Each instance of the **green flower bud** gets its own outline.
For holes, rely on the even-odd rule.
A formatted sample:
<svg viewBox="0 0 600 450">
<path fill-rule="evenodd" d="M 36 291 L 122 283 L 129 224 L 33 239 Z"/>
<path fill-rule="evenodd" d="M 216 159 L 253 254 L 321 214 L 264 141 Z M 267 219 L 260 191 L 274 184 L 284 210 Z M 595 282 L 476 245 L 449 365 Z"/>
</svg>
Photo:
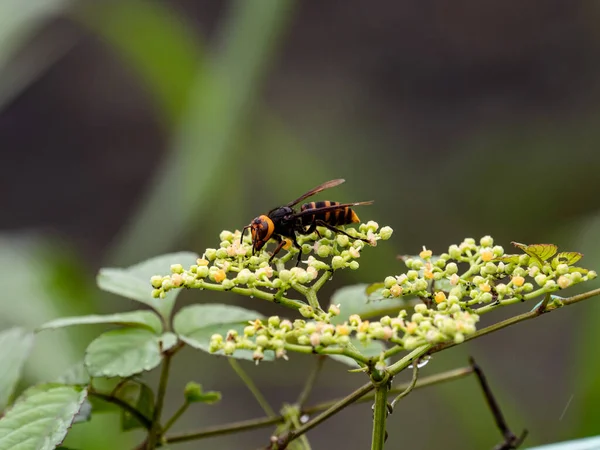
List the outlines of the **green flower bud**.
<svg viewBox="0 0 600 450">
<path fill-rule="evenodd" d="M 499 295 L 503 296 L 507 294 L 508 292 L 508 288 L 506 284 L 502 283 L 496 285 L 496 291 Z"/>
<path fill-rule="evenodd" d="M 569 266 L 566 264 L 560 264 L 556 267 L 556 271 L 559 275 L 563 275 L 569 272 Z"/>
<path fill-rule="evenodd" d="M 150 280 L 153 287 L 157 289 L 161 287 L 163 278 L 162 276 L 154 275 L 156 276 L 152 276 Z"/>
<path fill-rule="evenodd" d="M 445 270 L 446 274 L 451 275 L 452 275 L 458 272 L 458 267 L 456 263 L 452 262 L 446 265 Z"/>
<path fill-rule="evenodd" d="M 155 298 L 159 298 L 161 293 L 161 290 L 159 289 L 156 289 L 152 290 L 152 297 Z"/>
<path fill-rule="evenodd" d="M 473 279 L 473 284 L 477 285 L 477 286 L 484 283 L 485 281 L 485 279 L 483 277 L 479 276 L 475 276 Z"/>
<path fill-rule="evenodd" d="M 164 279 L 162 283 L 162 289 L 165 291 L 167 291 L 173 288 L 172 280 L 169 278 L 165 279 Z"/>
<path fill-rule="evenodd" d="M 309 244 L 304 244 L 301 246 L 301 250 L 303 254 L 308 254 L 312 252 L 313 248 L 313 246 Z"/>
<path fill-rule="evenodd" d="M 533 290 L 534 288 L 533 284 L 531 283 L 526 283 L 522 286 L 522 290 L 525 292 L 529 292 Z"/>
<path fill-rule="evenodd" d="M 460 249 L 457 245 L 454 244 L 449 247 L 449 251 L 448 252 L 451 258 L 454 259 L 458 259 L 461 257 L 462 253 Z"/>
<path fill-rule="evenodd" d="M 519 265 L 524 266 L 525 266 L 529 265 L 529 261 L 530 259 L 529 255 L 525 254 L 519 256 Z"/>
<path fill-rule="evenodd" d="M 278 327 L 281 321 L 282 320 L 278 317 L 280 316 L 272 316 L 268 318 L 268 323 L 269 325 L 274 327 Z"/>
<path fill-rule="evenodd" d="M 278 278 L 285 283 L 289 282 L 291 280 L 292 274 L 289 270 L 284 270 L 281 270 L 278 275 Z"/>
<path fill-rule="evenodd" d="M 389 298 L 391 296 L 391 292 L 390 289 L 383 289 L 381 292 L 382 296 L 385 298 Z"/>
<path fill-rule="evenodd" d="M 469 245 L 470 246 L 475 246 L 476 244 L 475 239 L 473 238 L 465 238 L 464 241 L 464 243 Z"/>
<path fill-rule="evenodd" d="M 436 260 L 434 264 L 437 267 L 443 269 L 445 266 L 447 262 L 445 259 L 441 258 L 440 258 Z"/>
<path fill-rule="evenodd" d="M 545 285 L 547 281 L 547 277 L 545 275 L 541 274 L 540 274 L 535 277 L 535 281 L 539 286 L 543 286 Z"/>
<path fill-rule="evenodd" d="M 171 272 L 173 273 L 177 273 L 181 274 L 183 271 L 184 270 L 182 265 L 180 264 L 172 264 L 170 267 Z"/>
<path fill-rule="evenodd" d="M 217 250 L 213 248 L 209 248 L 205 250 L 205 257 L 210 261 L 212 261 L 217 258 L 216 257 Z"/>
<path fill-rule="evenodd" d="M 297 341 L 299 345 L 310 345 L 310 340 L 308 336 L 304 335 L 300 335 L 299 337 L 298 335 Z"/>
<path fill-rule="evenodd" d="M 362 332 L 357 332 L 356 335 L 357 340 L 364 343 L 365 342 L 368 340 L 368 337 L 366 333 Z"/>
<path fill-rule="evenodd" d="M 395 277 L 391 276 L 389 276 L 385 278 L 384 282 L 384 286 L 389 289 L 390 288 L 394 285 L 395 285 L 397 281 Z"/>
<path fill-rule="evenodd" d="M 420 323 L 424 318 L 423 314 L 419 313 L 414 313 L 411 317 L 411 321 L 418 323 Z"/>
<path fill-rule="evenodd" d="M 497 245 L 493 247 L 492 251 L 495 257 L 499 257 L 504 255 L 504 250 L 502 246 Z"/>
<path fill-rule="evenodd" d="M 235 351 L 236 350 L 236 346 L 235 342 L 229 341 L 228 342 L 227 341 L 223 347 L 223 350 L 224 354 L 228 355 L 232 355 Z"/>
<path fill-rule="evenodd" d="M 230 290 L 235 287 L 235 284 L 233 280 L 229 279 L 224 279 L 221 283 L 225 290 Z"/>
<path fill-rule="evenodd" d="M 487 303 L 491 302 L 493 298 L 492 294 L 488 292 L 484 292 L 479 296 L 479 300 L 482 302 Z"/>
<path fill-rule="evenodd" d="M 336 238 L 337 244 L 341 247 L 345 247 L 349 245 L 350 240 L 348 236 L 342 234 L 338 234 Z"/>
<path fill-rule="evenodd" d="M 251 256 L 248 261 L 250 266 L 259 266 L 261 262 L 260 258 L 257 256 Z"/>
<path fill-rule="evenodd" d="M 208 266 L 198 266 L 197 273 L 197 277 L 200 278 L 206 278 L 209 274 L 209 270 Z"/>
<path fill-rule="evenodd" d="M 424 265 L 423 261 L 419 260 L 414 260 L 412 264 L 412 268 L 416 270 L 420 270 L 422 269 Z"/>
<path fill-rule="evenodd" d="M 269 343 L 269 338 L 265 335 L 260 335 L 256 337 L 256 344 L 258 347 L 265 348 Z"/>
<path fill-rule="evenodd" d="M 497 269 L 496 265 L 492 262 L 489 262 L 484 265 L 485 269 L 488 274 L 493 274 L 497 273 Z"/>
<path fill-rule="evenodd" d="M 345 265 L 345 263 L 342 257 L 340 256 L 334 256 L 332 259 L 332 266 L 333 270 L 337 270 L 343 268 Z"/>
<path fill-rule="evenodd" d="M 423 314 L 427 312 L 428 310 L 427 306 L 425 304 L 421 303 L 416 305 L 415 304 L 414 311 L 417 313 Z"/>
<path fill-rule="evenodd" d="M 348 266 L 351 270 L 357 270 L 360 266 L 359 262 L 357 261 L 351 261 Z"/>
<path fill-rule="evenodd" d="M 480 245 L 484 247 L 491 247 L 493 244 L 493 238 L 490 236 L 485 236 L 480 239 Z"/>
<path fill-rule="evenodd" d="M 322 258 L 326 258 L 330 256 L 332 249 L 329 245 L 319 245 L 317 249 L 317 255 Z"/>
<path fill-rule="evenodd" d="M 590 270 L 587 274 L 587 276 L 588 280 L 592 280 L 596 278 L 597 276 L 597 275 L 596 271 Z"/>
<path fill-rule="evenodd" d="M 234 236 L 232 232 L 225 230 L 220 233 L 219 237 L 221 241 L 226 241 L 230 242 L 234 240 L 233 239 Z"/>
<path fill-rule="evenodd" d="M 419 275 L 417 270 L 409 270 L 406 274 L 407 277 L 409 281 L 413 281 L 417 279 Z"/>
<path fill-rule="evenodd" d="M 456 344 L 460 344 L 463 343 L 465 338 L 463 333 L 462 333 L 459 332 L 454 335 L 454 341 Z"/>
<path fill-rule="evenodd" d="M 393 229 L 392 228 L 388 226 L 383 226 L 385 227 L 382 227 L 379 233 L 380 236 L 382 240 L 386 240 L 390 239 L 393 233 Z"/>
<path fill-rule="evenodd" d="M 302 316 L 307 318 L 311 318 L 314 316 L 314 312 L 313 308 L 308 305 L 304 305 L 299 308 L 299 312 Z"/>
<path fill-rule="evenodd" d="M 556 282 L 553 280 L 549 280 L 544 284 L 544 288 L 547 290 L 551 290 L 556 288 Z"/>
<path fill-rule="evenodd" d="M 256 328 L 254 326 L 250 325 L 244 328 L 244 336 L 248 337 L 252 337 L 254 336 L 256 332 Z"/>
<path fill-rule="evenodd" d="M 573 282 L 573 283 L 577 283 L 581 281 L 582 277 L 582 274 L 579 272 L 574 272 L 571 274 L 571 278 Z"/>
<path fill-rule="evenodd" d="M 422 279 L 419 279 L 415 281 L 414 286 L 415 290 L 418 291 L 424 291 L 428 288 L 428 284 L 426 280 Z"/>
<path fill-rule="evenodd" d="M 231 246 L 231 242 L 229 241 L 223 241 L 221 242 L 220 243 L 220 248 L 226 249 Z"/>
<path fill-rule="evenodd" d="M 227 250 L 223 248 L 219 248 L 216 252 L 216 258 L 220 259 L 224 259 L 228 257 Z"/>
</svg>

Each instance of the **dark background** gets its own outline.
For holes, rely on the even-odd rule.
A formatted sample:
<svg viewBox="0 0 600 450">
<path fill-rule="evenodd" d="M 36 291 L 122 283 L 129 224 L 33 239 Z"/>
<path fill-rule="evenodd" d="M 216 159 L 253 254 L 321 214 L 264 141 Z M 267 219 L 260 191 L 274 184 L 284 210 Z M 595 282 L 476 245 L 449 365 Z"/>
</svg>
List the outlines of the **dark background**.
<svg viewBox="0 0 600 450">
<path fill-rule="evenodd" d="M 394 227 L 393 239 L 364 254 L 359 271 L 340 275 L 324 289 L 327 295 L 344 284 L 376 281 L 403 270 L 395 254 L 417 253 L 423 244 L 439 253 L 468 236 L 491 235 L 508 250 L 511 242 L 555 242 L 562 249 L 584 252 L 584 267 L 600 268 L 599 221 L 600 61 L 599 11 L 597 2 L 565 0 L 531 2 L 488 0 L 397 2 L 256 0 L 252 1 L 49 1 L 24 4 L 16 0 L 1 3 L 0 58 L 0 273 L 0 326 L 34 326 L 59 315 L 133 309 L 132 302 L 102 293 L 94 285 L 95 272 L 102 266 L 123 266 L 172 250 L 202 251 L 218 244 L 219 230 L 240 228 L 256 215 L 288 201 L 322 181 L 343 176 L 348 182 L 329 194 L 339 201 L 376 200 L 360 217 Z M 600 417 L 599 343 L 600 306 L 594 299 L 435 356 L 423 375 L 465 365 L 472 354 L 485 369 L 514 430 L 530 429 L 529 446 L 597 434 Z M 500 438 L 473 378 L 413 393 L 396 410 L 389 421 L 389 448 L 434 449 L 491 448 Z M 182 386 L 191 378 L 224 394 L 218 406 L 195 406 L 176 428 L 180 430 L 260 416 L 260 409 L 224 360 L 186 350 L 176 359 L 168 412 L 179 405 Z M 101 330 L 72 330 L 50 333 L 38 344 L 25 373 L 29 382 L 49 378 L 80 358 L 85 345 Z M 308 435 L 314 448 L 368 448 L 372 411 L 364 405 L 351 407 Z M 313 361 L 294 354 L 289 362 L 246 367 L 274 405 L 294 401 Z M 86 449 L 109 448 L 97 438 L 112 439 L 114 448 L 129 448 L 140 439 L 135 433 L 111 436 L 119 418 L 106 414 L 73 429 L 70 444 Z M 311 398 L 314 402 L 344 395 L 364 382 L 364 376 L 346 373 L 346 367 L 330 361 Z M 172 447 L 177 448 L 254 448 L 268 443 L 269 429 Z M 191 291 L 181 296 L 180 305 L 198 302 L 236 303 L 271 314 L 287 313 L 253 299 Z M 487 322 L 528 310 L 534 305 L 521 305 L 485 318 Z"/>
</svg>

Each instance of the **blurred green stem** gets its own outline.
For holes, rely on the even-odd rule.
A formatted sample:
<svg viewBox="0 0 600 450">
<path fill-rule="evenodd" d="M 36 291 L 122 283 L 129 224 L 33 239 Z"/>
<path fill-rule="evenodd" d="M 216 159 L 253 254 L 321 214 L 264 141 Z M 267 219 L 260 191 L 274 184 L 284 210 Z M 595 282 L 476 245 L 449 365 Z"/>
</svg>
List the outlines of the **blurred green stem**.
<svg viewBox="0 0 600 450">
<path fill-rule="evenodd" d="M 220 426 L 209 427 L 193 432 L 189 432 L 174 434 L 165 438 L 166 443 L 174 443 L 195 440 L 272 426 L 285 420 L 281 415 L 276 417 L 265 417 L 238 422 L 227 424 Z M 470 375 L 473 370 L 471 367 L 466 367 L 426 377 L 421 378 L 415 387 L 417 389 L 438 384 L 443 382 L 455 380 Z M 361 403 L 372 402 L 374 399 L 374 395 L 369 393 L 373 387 L 371 383 L 367 383 L 357 390 L 357 398 L 351 393 L 351 403 Z M 303 409 L 302 414 L 312 414 L 330 409 L 341 402 L 343 399 L 336 399 L 314 405 Z M 399 393 L 407 389 L 410 383 L 405 383 L 389 390 L 389 394 Z"/>
<path fill-rule="evenodd" d="M 247 387 L 250 391 L 265 413 L 270 417 L 276 417 L 277 415 L 261 392 L 251 378 L 243 369 L 236 359 L 232 358 L 228 358 L 229 363 L 232 368 Z"/>
<path fill-rule="evenodd" d="M 167 432 L 172 426 L 185 412 L 188 408 L 190 404 L 187 400 L 181 406 L 166 423 L 163 428 L 162 432 L 163 434 Z"/>
<path fill-rule="evenodd" d="M 296 405 L 301 409 L 307 400 L 313 388 L 317 378 L 324 364 L 326 358 L 325 356 L 319 355 L 316 360 L 316 363 L 309 375 L 306 381 L 303 389 L 297 400 Z"/>
<path fill-rule="evenodd" d="M 165 399 L 166 391 L 169 375 L 171 359 L 172 359 L 173 353 L 169 351 L 164 353 L 156 401 L 152 421 L 152 426 L 148 435 L 147 450 L 154 450 L 160 442 L 162 431 L 160 422 Z"/>
</svg>

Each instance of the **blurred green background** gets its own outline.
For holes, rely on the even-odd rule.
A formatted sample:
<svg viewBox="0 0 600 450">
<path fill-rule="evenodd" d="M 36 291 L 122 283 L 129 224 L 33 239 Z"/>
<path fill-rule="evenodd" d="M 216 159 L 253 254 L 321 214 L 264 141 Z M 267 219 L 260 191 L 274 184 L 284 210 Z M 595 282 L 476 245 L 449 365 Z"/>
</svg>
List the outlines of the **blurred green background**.
<svg viewBox="0 0 600 450">
<path fill-rule="evenodd" d="M 338 201 L 376 200 L 375 205 L 359 210 L 360 217 L 394 227 L 394 239 L 365 253 L 359 271 L 340 274 L 325 288 L 324 297 L 345 284 L 376 281 L 403 270 L 395 255 L 417 253 L 424 244 L 438 253 L 467 236 L 490 234 L 508 250 L 511 240 L 529 243 L 554 242 L 562 249 L 584 252 L 583 266 L 600 269 L 600 125 L 600 44 L 598 3 L 574 0 L 518 1 L 330 2 L 277 0 L 199 1 L 149 1 L 1 0 L 0 5 L 0 231 L 0 330 L 15 325 L 32 327 L 57 316 L 133 309 L 134 303 L 98 291 L 94 278 L 99 267 L 127 265 L 161 253 L 218 246 L 219 230 L 241 228 L 253 217 L 290 200 L 322 181 L 343 176 L 347 183 L 326 195 Z M 600 433 L 600 302 L 592 299 L 571 308 L 510 328 L 435 356 L 422 375 L 464 365 L 471 354 L 483 366 L 514 431 L 529 428 L 528 446 Z M 491 448 L 500 438 L 474 379 L 470 378 L 411 394 L 395 411 L 388 424 L 390 448 L 433 449 Z M 225 395 L 218 406 L 195 406 L 175 428 L 179 431 L 263 415 L 225 360 L 185 350 L 175 358 L 166 413 L 180 405 L 182 386 L 191 379 Z M 49 333 L 39 338 L 22 385 L 53 378 L 81 359 L 84 348 L 102 328 L 80 328 Z M 369 405 L 351 407 L 308 435 L 314 448 L 369 448 L 371 416 Z M 289 362 L 245 366 L 275 406 L 296 399 L 313 360 L 295 354 Z M 140 441 L 140 433 L 117 434 L 118 415 L 104 414 L 74 428 L 66 443 L 82 449 L 130 448 Z M 363 375 L 346 373 L 346 367 L 329 361 L 311 398 L 313 402 L 344 395 L 364 382 Z M 174 446 L 183 449 L 216 448 L 249 449 L 268 444 L 269 429 Z M 289 313 L 252 299 L 206 292 L 185 292 L 178 305 L 200 302 L 236 303 L 271 314 Z M 521 305 L 485 318 L 484 323 L 526 310 L 534 305 Z"/>
</svg>

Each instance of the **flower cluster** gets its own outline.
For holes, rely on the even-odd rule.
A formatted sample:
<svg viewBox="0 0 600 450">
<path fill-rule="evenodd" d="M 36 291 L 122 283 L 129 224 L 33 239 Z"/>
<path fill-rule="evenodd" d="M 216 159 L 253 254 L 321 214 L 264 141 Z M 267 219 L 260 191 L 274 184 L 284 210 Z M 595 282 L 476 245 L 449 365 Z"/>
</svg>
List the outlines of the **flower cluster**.
<svg viewBox="0 0 600 450">
<path fill-rule="evenodd" d="M 384 298 L 414 295 L 428 300 L 436 304 L 439 311 L 444 311 L 457 305 L 464 309 L 477 305 L 490 305 L 483 312 L 494 306 L 514 303 L 531 299 L 597 277 L 596 272 L 573 266 L 583 255 L 576 252 L 557 252 L 557 246 L 550 244 L 527 245 L 512 243 L 525 253 L 518 255 L 506 255 L 502 247 L 495 244 L 490 236 L 484 236 L 477 244 L 474 239 L 468 238 L 458 245 L 451 245 L 446 253 L 434 257 L 431 251 L 424 248 L 418 257 L 404 259 L 409 271 L 398 276 L 390 276 L 385 279 L 381 293 Z M 461 265 L 465 266 L 464 272 L 459 274 Z"/>
<path fill-rule="evenodd" d="M 156 275 L 151 278 L 151 283 L 154 289 L 152 295 L 157 298 L 164 298 L 166 291 L 177 288 L 203 288 L 221 290 L 234 290 L 240 286 L 266 291 L 273 290 L 283 293 L 291 287 L 309 286 L 318 278 L 320 273 L 331 273 L 337 270 L 348 268 L 355 270 L 359 268 L 358 259 L 364 246 L 375 246 L 380 239 L 387 240 L 392 236 L 392 230 L 389 226 L 380 228 L 376 222 L 370 221 L 359 226 L 358 231 L 349 227 L 346 232 L 358 239 L 354 240 L 343 234 L 336 234 L 328 229 L 319 227 L 317 232 L 297 238 L 301 251 L 288 244 L 285 248 L 289 251 L 273 261 L 273 265 L 269 264 L 270 254 L 264 250 L 252 256 L 252 242 L 249 233 L 242 237 L 240 231 L 223 231 L 220 235 L 221 242 L 219 248 L 208 248 L 196 264 L 186 268 L 179 264 L 171 266 L 171 275 Z M 307 268 L 295 267 L 286 270 L 285 264 L 290 260 L 294 261 L 298 251 L 309 256 L 304 262 Z M 365 239 L 368 243 L 359 239 Z"/>
<path fill-rule="evenodd" d="M 376 321 L 363 320 L 359 315 L 353 314 L 343 323 L 335 325 L 328 322 L 331 317 L 340 314 L 340 305 L 331 305 L 324 320 L 310 321 L 299 319 L 293 322 L 274 316 L 265 321 L 255 320 L 244 328 L 243 334 L 238 334 L 237 330 L 230 330 L 226 336 L 215 334 L 211 337 L 209 351 L 214 353 L 222 350 L 225 355 L 231 355 L 237 350 L 252 350 L 254 359 L 258 361 L 263 360 L 265 350 L 272 350 L 278 358 L 286 358 L 289 350 L 303 353 L 342 354 L 358 359 L 365 358 L 360 353 L 360 345 L 357 350 L 351 343 L 351 338 L 364 344 L 377 340 L 394 344 L 401 349 L 410 350 L 424 344 L 433 344 L 450 341 L 457 343 L 463 342 L 466 336 L 475 332 L 475 325 L 479 319 L 479 315 L 462 310 L 456 302 L 444 312 L 428 308 L 423 304 L 417 305 L 409 319 L 406 310 L 401 310 L 395 318 L 387 315 Z M 380 358 L 375 359 L 384 359 L 384 351 Z"/>
</svg>

